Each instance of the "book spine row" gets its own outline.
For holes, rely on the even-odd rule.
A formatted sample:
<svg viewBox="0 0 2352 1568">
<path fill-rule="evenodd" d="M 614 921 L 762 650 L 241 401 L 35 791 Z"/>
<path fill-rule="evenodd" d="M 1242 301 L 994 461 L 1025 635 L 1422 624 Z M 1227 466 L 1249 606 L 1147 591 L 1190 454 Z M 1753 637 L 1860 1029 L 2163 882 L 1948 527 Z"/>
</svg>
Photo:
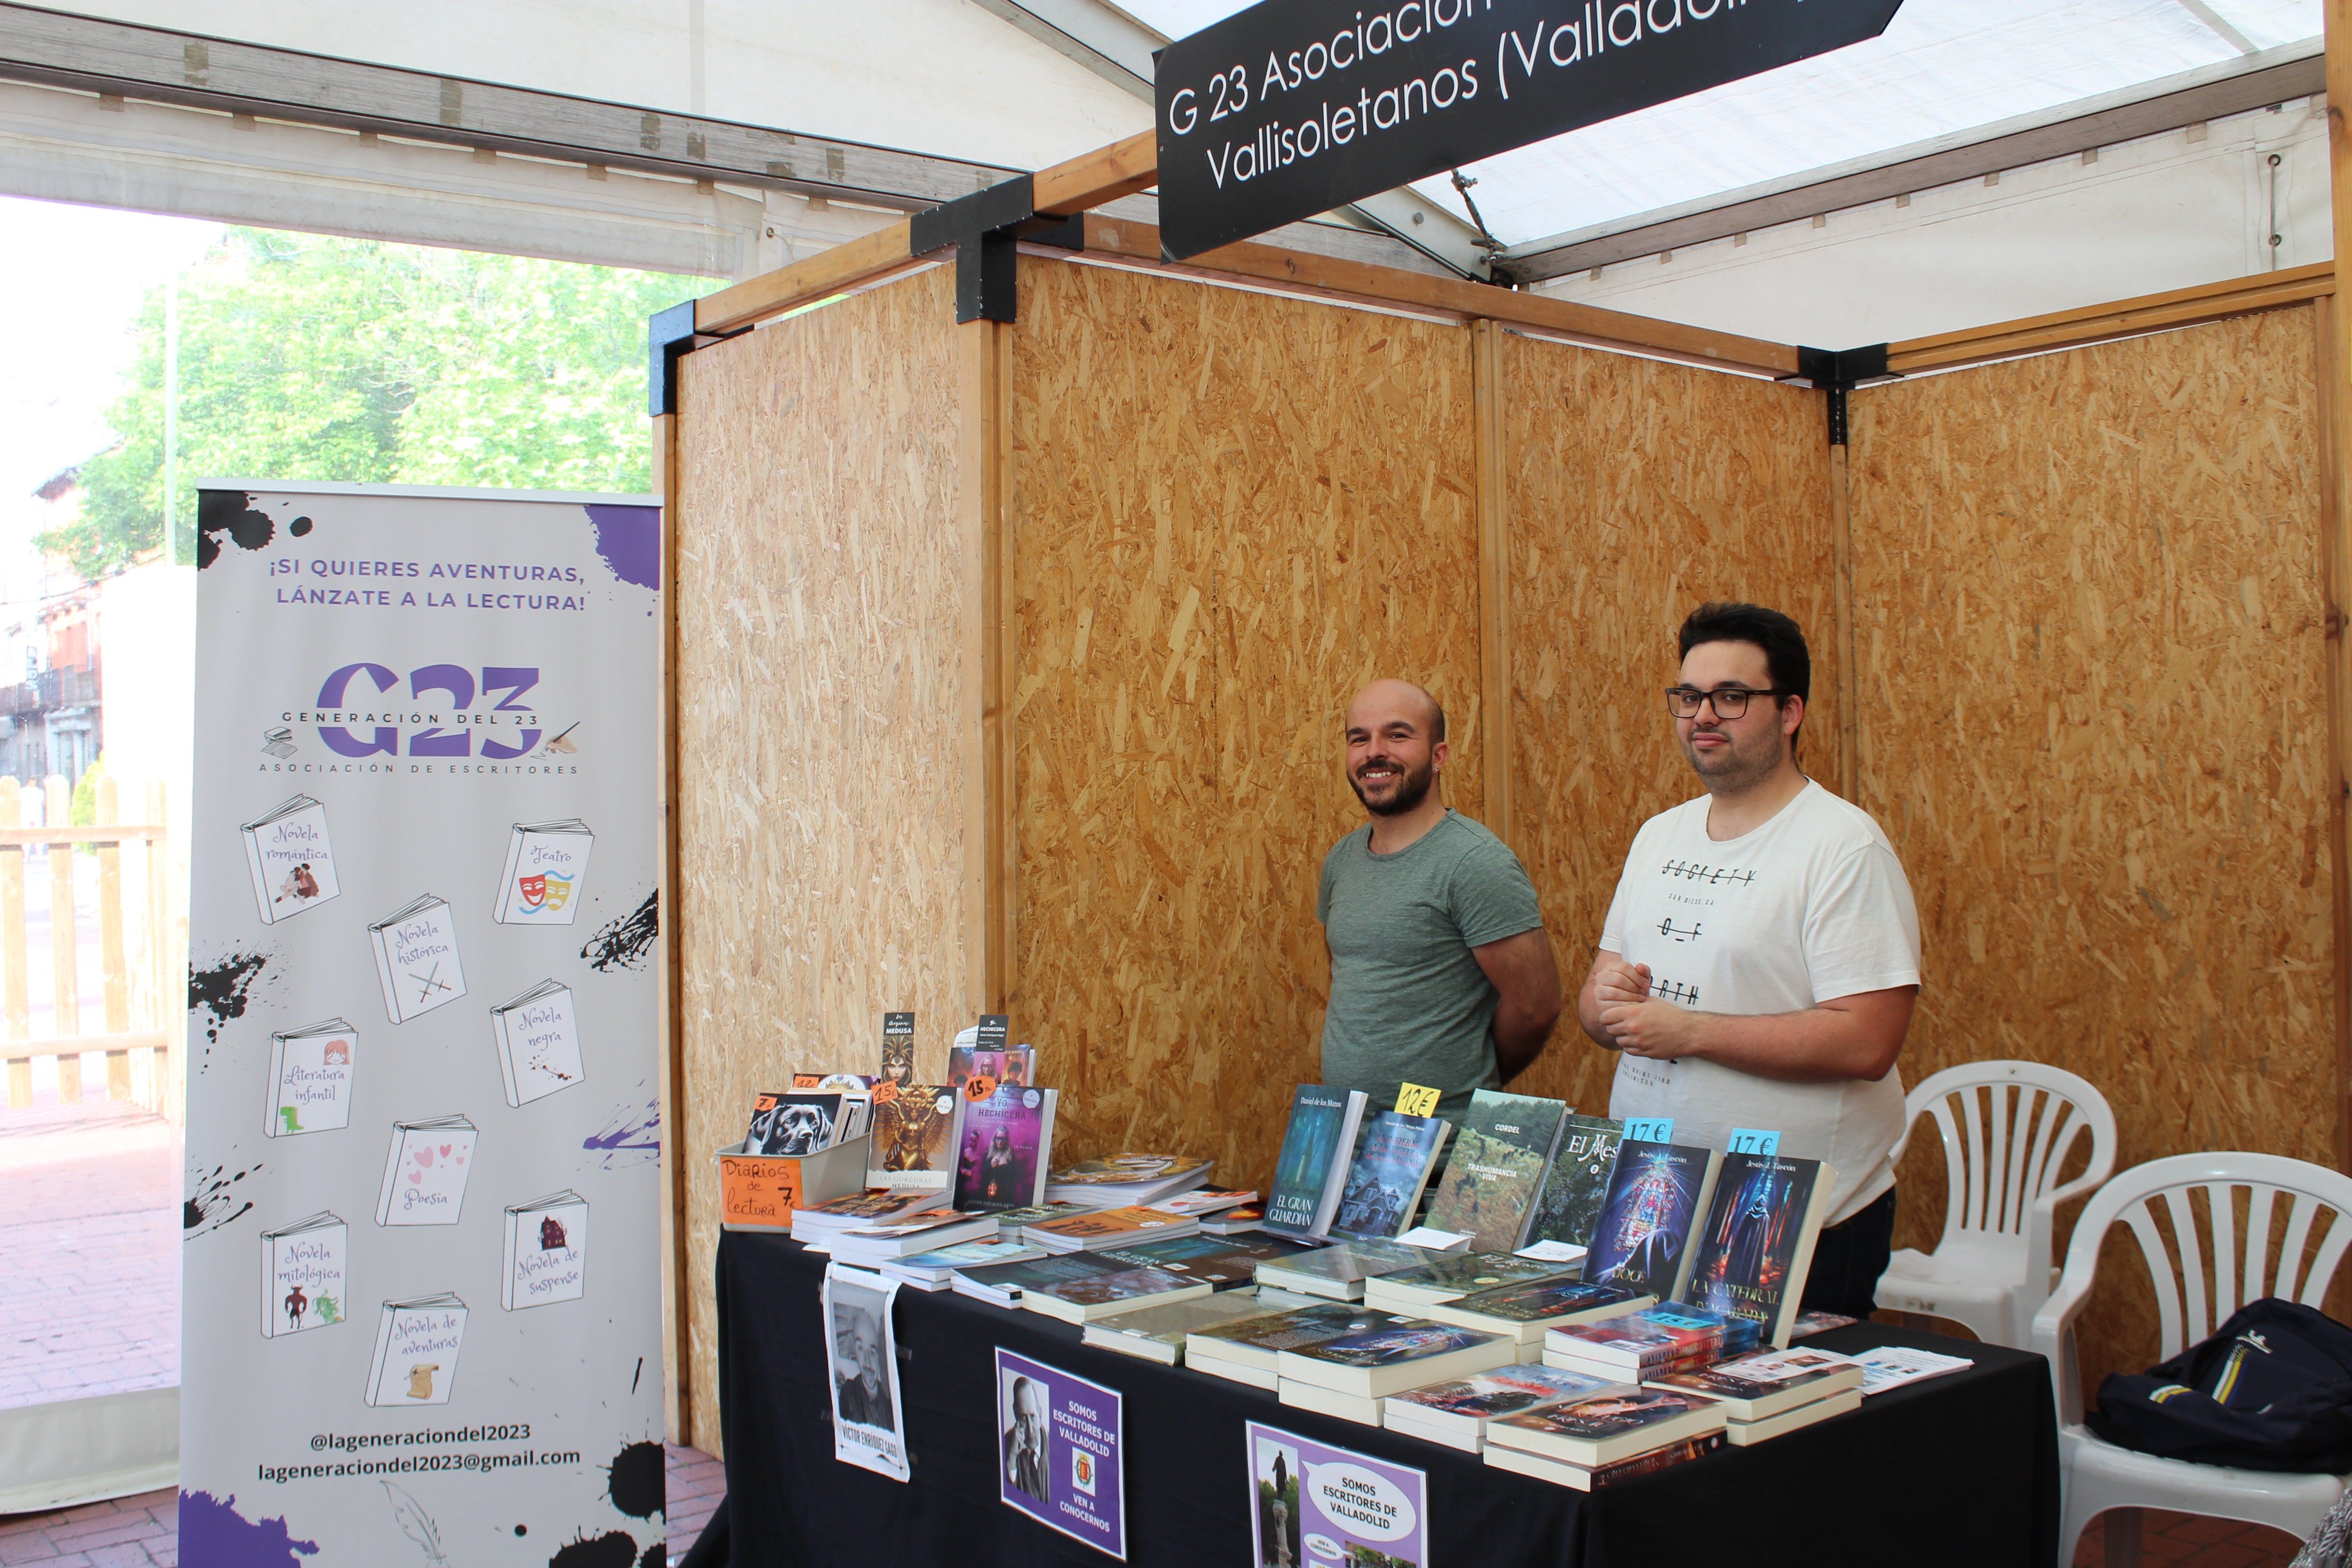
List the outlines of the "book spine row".
<svg viewBox="0 0 2352 1568">
<path fill-rule="evenodd" d="M 1697 1458 L 1725 1447 L 1727 1435 L 1718 1430 L 1701 1436 L 1685 1439 L 1650 1452 L 1595 1468 L 1591 1472 L 1591 1489 L 1599 1489 Z"/>
</svg>

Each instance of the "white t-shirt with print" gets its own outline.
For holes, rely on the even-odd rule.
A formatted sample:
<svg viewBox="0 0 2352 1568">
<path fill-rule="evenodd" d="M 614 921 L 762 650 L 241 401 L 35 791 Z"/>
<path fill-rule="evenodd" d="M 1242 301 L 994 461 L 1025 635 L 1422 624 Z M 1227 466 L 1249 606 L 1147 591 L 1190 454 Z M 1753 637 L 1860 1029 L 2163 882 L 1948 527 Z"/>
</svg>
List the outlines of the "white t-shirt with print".
<svg viewBox="0 0 2352 1568">
<path fill-rule="evenodd" d="M 1886 836 L 1868 813 L 1811 782 L 1767 823 L 1735 839 L 1715 842 L 1706 833 L 1710 797 L 1703 795 L 1650 818 L 1634 837 L 1599 945 L 1652 971 L 1652 995 L 1708 1013 L 1747 1016 L 1795 1012 L 1845 995 L 1918 984 L 1919 927 L 1911 889 Z M 1827 1161 L 1838 1173 L 1827 1224 L 1840 1222 L 1881 1195 L 1895 1182 L 1889 1153 L 1904 1131 L 1904 1089 L 1896 1068 L 1876 1081 L 1788 1083 L 1696 1058 L 1658 1061 L 1620 1054 L 1611 1102 L 1612 1118 L 1672 1117 L 1675 1142 L 1723 1150 L 1733 1127 L 1780 1131 L 1785 1155 Z"/>
</svg>

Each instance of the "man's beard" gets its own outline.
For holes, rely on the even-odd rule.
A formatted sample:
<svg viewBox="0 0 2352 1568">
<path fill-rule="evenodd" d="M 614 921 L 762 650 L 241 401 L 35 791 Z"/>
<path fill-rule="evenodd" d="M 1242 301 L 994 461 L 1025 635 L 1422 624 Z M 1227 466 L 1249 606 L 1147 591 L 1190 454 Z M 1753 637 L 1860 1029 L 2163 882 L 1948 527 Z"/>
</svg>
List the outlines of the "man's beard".
<svg viewBox="0 0 2352 1568">
<path fill-rule="evenodd" d="M 1369 798 L 1355 774 L 1348 774 L 1349 785 L 1368 812 L 1379 816 L 1394 816 L 1408 813 L 1419 806 L 1426 797 L 1434 779 L 1433 765 L 1425 762 L 1417 769 L 1408 767 L 1403 771 L 1393 794 L 1383 802 L 1376 803 Z"/>
<path fill-rule="evenodd" d="M 1758 737 L 1745 746 L 1726 729 L 1709 732 L 1721 735 L 1731 743 L 1710 755 L 1698 752 L 1691 742 L 1700 731 L 1696 731 L 1682 742 L 1688 761 L 1711 791 L 1722 790 L 1736 794 L 1763 782 L 1779 768 L 1780 758 L 1778 730 Z"/>
</svg>

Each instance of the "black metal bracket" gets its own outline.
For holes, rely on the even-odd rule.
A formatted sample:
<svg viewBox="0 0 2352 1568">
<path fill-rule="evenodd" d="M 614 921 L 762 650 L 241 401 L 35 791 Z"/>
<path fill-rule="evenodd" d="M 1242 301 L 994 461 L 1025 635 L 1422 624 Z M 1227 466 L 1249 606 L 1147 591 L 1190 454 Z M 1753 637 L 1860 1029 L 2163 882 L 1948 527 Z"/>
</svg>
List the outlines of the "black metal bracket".
<svg viewBox="0 0 2352 1568">
<path fill-rule="evenodd" d="M 1849 442 L 1848 394 L 1860 384 L 1892 378 L 1888 366 L 1889 344 L 1882 343 L 1842 351 L 1828 351 L 1801 346 L 1798 347 L 1799 374 L 1782 380 L 1791 383 L 1801 382 L 1826 391 L 1829 445 L 1843 446 Z"/>
<path fill-rule="evenodd" d="M 1017 317 L 1017 247 L 1023 227 L 1037 226 L 1032 175 L 1024 174 L 947 203 L 912 214 L 908 219 L 910 253 L 922 257 L 954 246 L 957 252 L 957 321 L 961 323 L 981 319 L 1011 323 Z M 1062 222 L 1048 218 L 1048 226 Z"/>
<path fill-rule="evenodd" d="M 648 413 L 654 416 L 677 413 L 677 360 L 696 348 L 741 333 L 698 332 L 695 322 L 696 301 L 690 300 L 651 314 L 648 326 Z"/>
</svg>

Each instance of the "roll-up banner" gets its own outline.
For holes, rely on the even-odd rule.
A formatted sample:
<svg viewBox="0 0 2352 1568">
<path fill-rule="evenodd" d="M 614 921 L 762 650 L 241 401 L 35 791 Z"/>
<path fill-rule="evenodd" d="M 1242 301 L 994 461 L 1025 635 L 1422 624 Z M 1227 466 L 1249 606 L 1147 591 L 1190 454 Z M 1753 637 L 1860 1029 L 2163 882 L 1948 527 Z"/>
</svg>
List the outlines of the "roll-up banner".
<svg viewBox="0 0 2352 1568">
<path fill-rule="evenodd" d="M 201 489 L 192 851 L 180 1538 L 188 1568 L 300 1561 L 427 1568 L 579 1560 L 660 1563 L 664 1524 L 655 957 L 660 516 L 650 498 L 224 481 Z"/>
<path fill-rule="evenodd" d="M 1265 0 L 1160 50 L 1156 68 L 1160 237 L 1168 257 L 1181 259 L 1469 163 L 1880 36 L 1901 0 Z"/>
</svg>

